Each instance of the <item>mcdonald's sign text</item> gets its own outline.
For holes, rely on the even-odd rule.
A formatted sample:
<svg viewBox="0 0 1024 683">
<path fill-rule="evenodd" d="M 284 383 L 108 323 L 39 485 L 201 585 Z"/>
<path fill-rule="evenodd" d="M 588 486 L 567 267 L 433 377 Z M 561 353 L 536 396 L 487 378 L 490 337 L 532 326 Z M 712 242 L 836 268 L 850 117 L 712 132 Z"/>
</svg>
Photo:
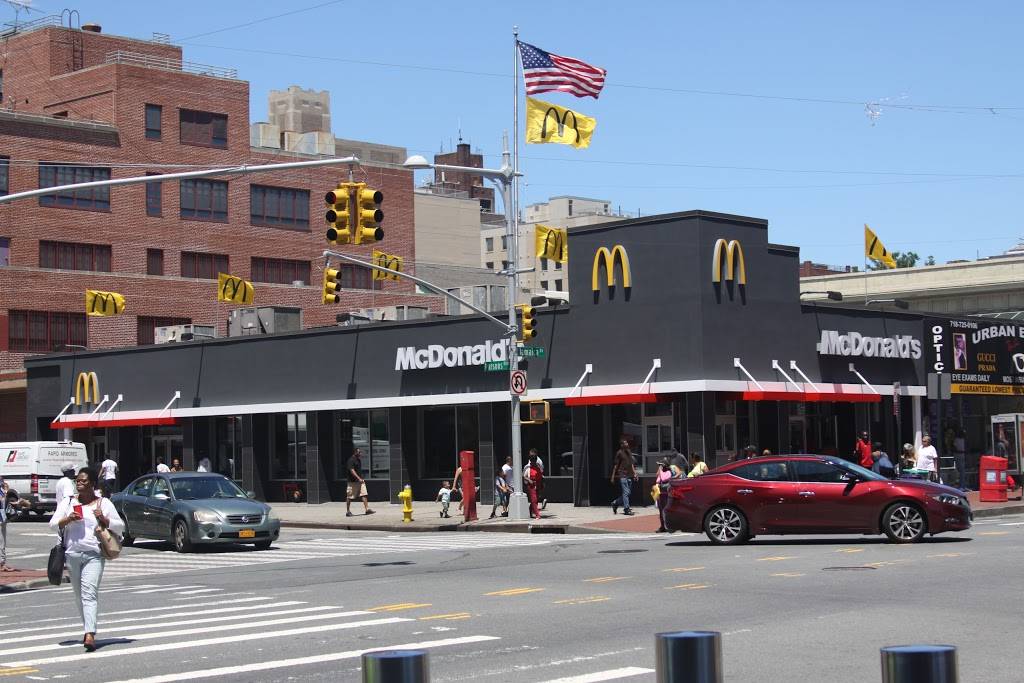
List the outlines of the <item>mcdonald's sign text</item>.
<svg viewBox="0 0 1024 683">
<path fill-rule="evenodd" d="M 602 262 L 605 268 L 607 285 L 610 289 L 616 285 L 614 270 L 615 262 L 619 263 L 621 270 L 623 288 L 629 290 L 632 285 L 630 264 L 627 253 L 622 245 L 615 245 L 611 250 L 603 246 L 595 252 L 592 269 L 592 290 L 596 293 L 600 291 L 599 278 Z"/>
</svg>

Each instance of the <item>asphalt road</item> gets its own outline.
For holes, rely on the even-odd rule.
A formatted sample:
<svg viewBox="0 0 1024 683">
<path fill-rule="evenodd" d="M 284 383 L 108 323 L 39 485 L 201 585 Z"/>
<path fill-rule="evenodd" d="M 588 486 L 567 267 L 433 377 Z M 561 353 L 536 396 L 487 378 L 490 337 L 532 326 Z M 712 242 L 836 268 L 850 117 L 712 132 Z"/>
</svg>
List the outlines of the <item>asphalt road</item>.
<svg viewBox="0 0 1024 683">
<path fill-rule="evenodd" d="M 360 651 L 412 646 L 430 647 L 433 681 L 653 681 L 655 632 L 684 628 L 722 631 L 726 681 L 880 681 L 878 648 L 891 644 L 938 643 L 958 645 L 962 682 L 1021 681 L 1019 657 L 1015 656 L 1022 610 L 1018 596 L 1024 549 L 1024 520 L 1008 517 L 983 520 L 967 533 L 937 537 L 915 546 L 894 546 L 870 537 L 761 538 L 738 548 L 712 547 L 699 535 L 536 536 L 488 533 L 393 534 L 288 530 L 272 551 L 237 549 L 180 556 L 161 544 L 145 544 L 106 566 L 98 652 L 85 654 L 69 588 L 61 587 L 0 596 L 0 667 L 0 675 L 8 680 L 161 681 L 358 681 Z M 43 567 L 50 542 L 41 523 L 11 524 L 12 565 Z"/>
</svg>

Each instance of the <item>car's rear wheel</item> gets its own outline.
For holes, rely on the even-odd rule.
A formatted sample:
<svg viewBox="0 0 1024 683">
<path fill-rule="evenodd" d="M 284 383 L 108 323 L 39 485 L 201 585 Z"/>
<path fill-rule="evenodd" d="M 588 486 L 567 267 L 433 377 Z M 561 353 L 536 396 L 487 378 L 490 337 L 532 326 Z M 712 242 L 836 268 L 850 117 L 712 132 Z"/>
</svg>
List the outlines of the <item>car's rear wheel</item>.
<svg viewBox="0 0 1024 683">
<path fill-rule="evenodd" d="M 731 506 L 721 506 L 710 511 L 704 519 L 704 531 L 711 542 L 718 545 L 729 545 L 743 543 L 748 538 L 748 523 L 742 512 Z"/>
<path fill-rule="evenodd" d="M 919 541 L 927 531 L 927 522 L 923 512 L 916 505 L 905 502 L 900 502 L 892 505 L 884 511 L 882 522 L 882 528 L 887 537 L 894 543 L 913 543 Z"/>
<path fill-rule="evenodd" d="M 193 545 L 190 537 L 187 523 L 183 519 L 179 519 L 173 524 L 172 531 L 172 539 L 176 551 L 180 553 L 187 553 L 192 551 Z"/>
</svg>

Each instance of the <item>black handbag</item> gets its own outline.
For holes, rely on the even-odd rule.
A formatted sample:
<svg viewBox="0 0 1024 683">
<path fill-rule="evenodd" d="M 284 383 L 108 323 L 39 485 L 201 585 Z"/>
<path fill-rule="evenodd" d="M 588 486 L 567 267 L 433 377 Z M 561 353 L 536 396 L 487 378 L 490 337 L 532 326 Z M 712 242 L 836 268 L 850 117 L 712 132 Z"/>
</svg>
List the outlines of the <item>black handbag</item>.
<svg viewBox="0 0 1024 683">
<path fill-rule="evenodd" d="M 52 547 L 49 556 L 47 567 L 47 575 L 50 584 L 57 586 L 62 584 L 65 565 L 65 552 L 63 534 L 63 530 L 59 532 L 60 540 L 59 544 Z"/>
</svg>

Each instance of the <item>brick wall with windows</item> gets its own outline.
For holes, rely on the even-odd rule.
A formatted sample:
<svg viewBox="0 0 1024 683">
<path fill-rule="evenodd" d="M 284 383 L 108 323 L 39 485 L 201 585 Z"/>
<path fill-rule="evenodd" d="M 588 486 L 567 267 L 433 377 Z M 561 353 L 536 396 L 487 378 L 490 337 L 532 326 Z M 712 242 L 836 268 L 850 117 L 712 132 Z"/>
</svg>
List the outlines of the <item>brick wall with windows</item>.
<svg viewBox="0 0 1024 683">
<path fill-rule="evenodd" d="M 296 281 L 300 281 L 307 285 L 310 285 L 310 262 L 293 260 L 258 257 L 253 257 L 251 265 L 251 280 L 254 282 L 284 284 L 291 284 Z"/>
</svg>

